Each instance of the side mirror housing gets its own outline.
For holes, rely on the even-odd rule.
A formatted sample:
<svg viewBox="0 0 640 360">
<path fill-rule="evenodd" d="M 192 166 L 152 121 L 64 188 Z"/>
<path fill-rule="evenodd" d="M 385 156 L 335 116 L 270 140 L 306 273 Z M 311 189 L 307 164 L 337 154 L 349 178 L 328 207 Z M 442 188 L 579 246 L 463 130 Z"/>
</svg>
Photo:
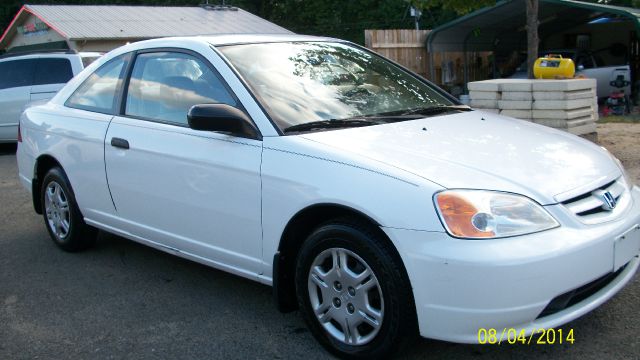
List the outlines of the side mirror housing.
<svg viewBox="0 0 640 360">
<path fill-rule="evenodd" d="M 253 139 L 261 139 L 261 135 L 249 117 L 242 111 L 236 108 L 226 104 L 199 104 L 191 107 L 188 112 L 187 116 L 189 127 L 194 130 L 211 131 L 227 133 L 235 136 Z"/>
</svg>

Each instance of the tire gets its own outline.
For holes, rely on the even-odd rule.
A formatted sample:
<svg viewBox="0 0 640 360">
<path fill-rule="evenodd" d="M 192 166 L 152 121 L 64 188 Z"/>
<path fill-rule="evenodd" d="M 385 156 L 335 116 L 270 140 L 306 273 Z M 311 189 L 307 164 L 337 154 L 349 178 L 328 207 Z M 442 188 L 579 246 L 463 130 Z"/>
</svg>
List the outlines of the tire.
<svg viewBox="0 0 640 360">
<path fill-rule="evenodd" d="M 86 249 L 95 244 L 97 230 L 87 225 L 84 221 L 79 209 L 67 177 L 60 167 L 54 167 L 47 172 L 43 179 L 40 194 L 41 198 L 42 210 L 45 225 L 53 242 L 62 249 L 69 252 L 74 252 Z"/>
<path fill-rule="evenodd" d="M 324 224 L 317 228 L 303 243 L 296 263 L 296 295 L 303 316 L 314 337 L 330 352 L 344 358 L 385 358 L 402 348 L 417 337 L 417 320 L 411 287 L 400 258 L 385 238 L 369 225 L 353 220 L 345 219 Z"/>
</svg>

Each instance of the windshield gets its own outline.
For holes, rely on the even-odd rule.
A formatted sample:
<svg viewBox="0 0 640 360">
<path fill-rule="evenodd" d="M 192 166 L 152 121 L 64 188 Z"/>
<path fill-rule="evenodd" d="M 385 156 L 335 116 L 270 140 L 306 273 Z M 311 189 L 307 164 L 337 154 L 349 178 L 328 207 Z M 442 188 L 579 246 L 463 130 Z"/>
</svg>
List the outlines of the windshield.
<svg viewBox="0 0 640 360">
<path fill-rule="evenodd" d="M 219 48 L 250 86 L 274 121 L 281 130 L 305 123 L 398 113 L 416 109 L 453 105 L 450 100 L 430 86 L 378 56 L 347 44 L 326 42 L 298 42 L 294 43 L 267 43 L 224 46 Z"/>
</svg>

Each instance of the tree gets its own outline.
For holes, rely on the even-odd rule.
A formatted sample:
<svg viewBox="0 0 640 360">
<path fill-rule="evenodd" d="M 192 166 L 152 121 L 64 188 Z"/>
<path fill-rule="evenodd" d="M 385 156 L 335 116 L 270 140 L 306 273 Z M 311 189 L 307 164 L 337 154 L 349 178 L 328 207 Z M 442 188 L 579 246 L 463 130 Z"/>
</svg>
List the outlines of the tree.
<svg viewBox="0 0 640 360">
<path fill-rule="evenodd" d="M 462 0 L 411 0 L 412 5 L 424 10 L 438 8 L 440 7 L 446 10 L 450 10 L 454 11 L 459 15 L 463 15 L 478 9 L 489 6 L 495 5 L 496 0 L 478 0 L 474 1 Z"/>
<path fill-rule="evenodd" d="M 527 30 L 527 58 L 528 78 L 533 78 L 533 67 L 538 55 L 538 47 L 539 43 L 538 30 L 538 16 L 539 0 L 525 0 L 526 4 L 526 16 L 527 22 L 526 26 Z"/>
</svg>

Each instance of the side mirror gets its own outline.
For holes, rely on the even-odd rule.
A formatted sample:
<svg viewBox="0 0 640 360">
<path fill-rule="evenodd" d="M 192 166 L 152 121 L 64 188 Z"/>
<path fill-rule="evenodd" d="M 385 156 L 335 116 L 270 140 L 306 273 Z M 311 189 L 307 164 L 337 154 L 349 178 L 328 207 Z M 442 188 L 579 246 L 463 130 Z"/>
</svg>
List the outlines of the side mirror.
<svg viewBox="0 0 640 360">
<path fill-rule="evenodd" d="M 246 114 L 240 110 L 227 104 L 199 104 L 191 107 L 188 112 L 187 116 L 189 127 L 195 130 L 223 132 L 228 133 L 235 136 L 253 139 L 260 139 L 261 137 L 256 127 Z"/>
</svg>

